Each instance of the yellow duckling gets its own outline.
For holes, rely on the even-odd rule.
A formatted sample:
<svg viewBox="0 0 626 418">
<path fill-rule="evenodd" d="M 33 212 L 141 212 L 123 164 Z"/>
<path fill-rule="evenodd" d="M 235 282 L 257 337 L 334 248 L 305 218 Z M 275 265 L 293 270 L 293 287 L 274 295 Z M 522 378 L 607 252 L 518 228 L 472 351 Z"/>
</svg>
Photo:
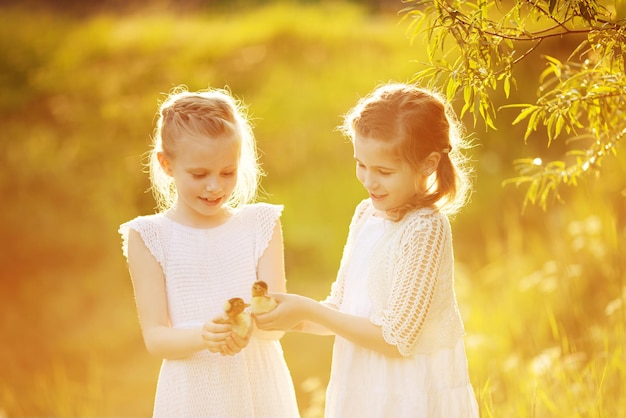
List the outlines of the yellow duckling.
<svg viewBox="0 0 626 418">
<path fill-rule="evenodd" d="M 240 337 L 244 339 L 247 335 L 251 325 L 251 318 L 250 313 L 245 310 L 250 305 L 245 303 L 242 298 L 235 297 L 228 300 L 224 305 L 224 311 L 232 327 L 232 331 Z"/>
<path fill-rule="evenodd" d="M 253 314 L 260 314 L 264 313 L 269 312 L 275 308 L 278 302 L 269 294 L 268 290 L 268 286 L 266 282 L 262 281 L 256 281 L 252 287 L 252 298 L 250 306 Z"/>
</svg>

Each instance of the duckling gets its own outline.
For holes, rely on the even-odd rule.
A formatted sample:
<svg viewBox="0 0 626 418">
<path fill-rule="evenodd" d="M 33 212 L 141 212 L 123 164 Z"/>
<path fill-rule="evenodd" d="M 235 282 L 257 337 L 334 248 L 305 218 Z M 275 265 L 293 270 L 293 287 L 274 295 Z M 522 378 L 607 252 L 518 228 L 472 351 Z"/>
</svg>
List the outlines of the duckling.
<svg viewBox="0 0 626 418">
<path fill-rule="evenodd" d="M 271 296 L 268 291 L 268 286 L 266 282 L 262 281 L 256 281 L 252 287 L 252 292 L 251 309 L 253 314 L 260 314 L 264 313 L 269 312 L 275 308 L 277 304 L 277 302 L 274 297 Z"/>
<path fill-rule="evenodd" d="M 228 321 L 232 326 L 232 331 L 242 338 L 245 338 L 251 325 L 251 318 L 250 313 L 245 310 L 250 305 L 245 303 L 243 299 L 238 297 L 236 297 L 228 300 L 224 305 L 224 311 L 227 317 Z"/>
</svg>

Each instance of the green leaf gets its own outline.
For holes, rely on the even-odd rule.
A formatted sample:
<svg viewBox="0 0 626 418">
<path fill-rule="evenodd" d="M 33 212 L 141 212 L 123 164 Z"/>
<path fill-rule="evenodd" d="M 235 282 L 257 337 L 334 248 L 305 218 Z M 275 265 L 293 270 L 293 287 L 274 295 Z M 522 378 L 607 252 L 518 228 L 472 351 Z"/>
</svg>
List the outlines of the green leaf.
<svg viewBox="0 0 626 418">
<path fill-rule="evenodd" d="M 509 77 L 505 77 L 503 81 L 503 88 L 505 95 L 506 98 L 508 99 L 510 95 L 510 81 Z"/>
<path fill-rule="evenodd" d="M 519 105 L 515 105 L 505 106 L 502 108 L 507 107 L 526 107 L 526 108 L 522 110 L 512 123 L 512 125 L 515 125 L 525 119 L 534 112 L 538 110 L 538 107 L 534 105 L 526 104 L 521 104 Z"/>
</svg>

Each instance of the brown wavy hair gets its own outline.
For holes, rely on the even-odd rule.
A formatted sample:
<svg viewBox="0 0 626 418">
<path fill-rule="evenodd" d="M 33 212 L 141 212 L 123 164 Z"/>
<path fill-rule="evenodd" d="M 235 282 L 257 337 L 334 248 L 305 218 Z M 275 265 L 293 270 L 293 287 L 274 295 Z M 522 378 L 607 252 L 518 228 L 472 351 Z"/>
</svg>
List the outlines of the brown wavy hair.
<svg viewBox="0 0 626 418">
<path fill-rule="evenodd" d="M 441 158 L 436 170 L 429 180 L 429 186 L 425 193 L 418 194 L 406 204 L 388 211 L 390 219 L 401 220 L 408 211 L 424 207 L 435 207 L 449 215 L 457 213 L 468 201 L 471 190 L 471 178 L 472 170 L 463 151 L 470 148 L 470 142 L 464 135 L 462 124 L 458 120 L 450 104 L 437 92 L 406 83 L 388 83 L 378 87 L 360 100 L 344 117 L 344 122 L 340 129 L 353 142 L 356 133 L 389 145 L 391 149 L 417 172 L 425 158 L 433 152 L 440 152 Z"/>
</svg>

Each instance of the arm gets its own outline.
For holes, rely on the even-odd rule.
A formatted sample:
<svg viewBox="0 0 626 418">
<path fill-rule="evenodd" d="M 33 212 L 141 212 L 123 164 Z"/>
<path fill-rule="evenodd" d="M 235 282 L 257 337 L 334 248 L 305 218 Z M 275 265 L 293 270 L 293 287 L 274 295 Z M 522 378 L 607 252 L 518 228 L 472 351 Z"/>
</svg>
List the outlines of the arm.
<svg viewBox="0 0 626 418">
<path fill-rule="evenodd" d="M 290 330 L 292 331 L 296 331 L 305 333 L 310 334 L 323 336 L 332 335 L 336 335 L 327 328 L 317 323 L 308 320 L 304 320 Z M 319 302 L 322 304 L 332 309 L 336 309 L 328 304 L 323 302 Z"/>
<path fill-rule="evenodd" d="M 372 323 L 370 318 L 357 317 L 336 310 L 331 307 L 297 295 L 276 295 L 279 304 L 275 311 L 258 318 L 262 328 L 275 329 L 293 329 L 303 320 L 312 321 L 349 340 L 354 343 L 390 356 L 398 357 L 410 355 L 427 318 L 438 281 L 438 275 L 443 256 L 446 251 L 446 229 L 444 221 L 432 217 L 428 222 L 419 221 L 419 227 L 412 225 L 408 226 L 398 250 L 399 256 L 392 266 L 393 285 L 380 322 Z M 303 331 L 307 330 L 305 324 Z"/>
<path fill-rule="evenodd" d="M 147 349 L 151 354 L 161 358 L 174 359 L 186 357 L 194 353 L 208 348 L 211 352 L 219 352 L 223 346 L 225 338 L 230 334 L 230 325 L 209 322 L 201 329 L 178 329 L 170 328 L 164 274 L 159 264 L 149 251 L 139 233 L 131 228 L 128 239 L 128 264 L 134 288 L 137 308 L 145 345 Z"/>
<path fill-rule="evenodd" d="M 265 281 L 272 294 L 286 292 L 286 281 L 284 265 L 284 244 L 280 219 L 278 219 L 274 228 L 273 234 L 268 246 L 260 259 L 257 274 L 257 279 Z M 308 321 L 302 321 L 298 326 L 298 331 L 321 335 L 330 335 L 333 333 L 318 324 Z M 284 331 L 274 331 L 264 330 L 257 327 L 254 333 L 257 337 L 264 338 L 277 339 L 283 337 Z"/>
<path fill-rule="evenodd" d="M 381 308 L 379 317 L 371 319 L 382 327 L 385 340 L 397 346 L 400 353 L 407 357 L 412 354 L 425 325 L 429 319 L 429 315 L 438 286 L 442 286 L 440 274 L 444 258 L 452 262 L 449 230 L 444 217 L 438 213 L 416 218 L 405 227 L 398 246 L 392 249 L 396 255 L 394 262 L 386 266 L 392 269 L 381 273 L 393 278 L 389 296 Z"/>
<path fill-rule="evenodd" d="M 279 303 L 275 310 L 266 314 L 257 317 L 257 321 L 262 329 L 293 329 L 305 332 L 326 334 L 325 330 L 342 337 L 356 344 L 392 357 L 400 357 L 400 354 L 395 346 L 387 343 L 383 338 L 381 327 L 372 324 L 368 318 L 347 314 L 340 311 L 326 304 L 318 302 L 312 299 L 293 294 L 280 294 L 275 296 Z M 317 326 L 312 325 L 307 321 L 314 322 Z M 302 328 L 298 326 L 302 323 Z"/>
<path fill-rule="evenodd" d="M 267 283 L 270 293 L 281 293 L 286 292 L 286 281 L 284 265 L 284 251 L 282 230 L 280 220 L 277 218 L 272 235 L 267 247 L 259 260 L 257 271 L 257 280 L 262 280 Z M 263 330 L 256 328 L 253 333 L 256 337 L 268 339 L 278 339 L 282 337 L 284 333 L 279 331 L 273 331 Z"/>
</svg>

